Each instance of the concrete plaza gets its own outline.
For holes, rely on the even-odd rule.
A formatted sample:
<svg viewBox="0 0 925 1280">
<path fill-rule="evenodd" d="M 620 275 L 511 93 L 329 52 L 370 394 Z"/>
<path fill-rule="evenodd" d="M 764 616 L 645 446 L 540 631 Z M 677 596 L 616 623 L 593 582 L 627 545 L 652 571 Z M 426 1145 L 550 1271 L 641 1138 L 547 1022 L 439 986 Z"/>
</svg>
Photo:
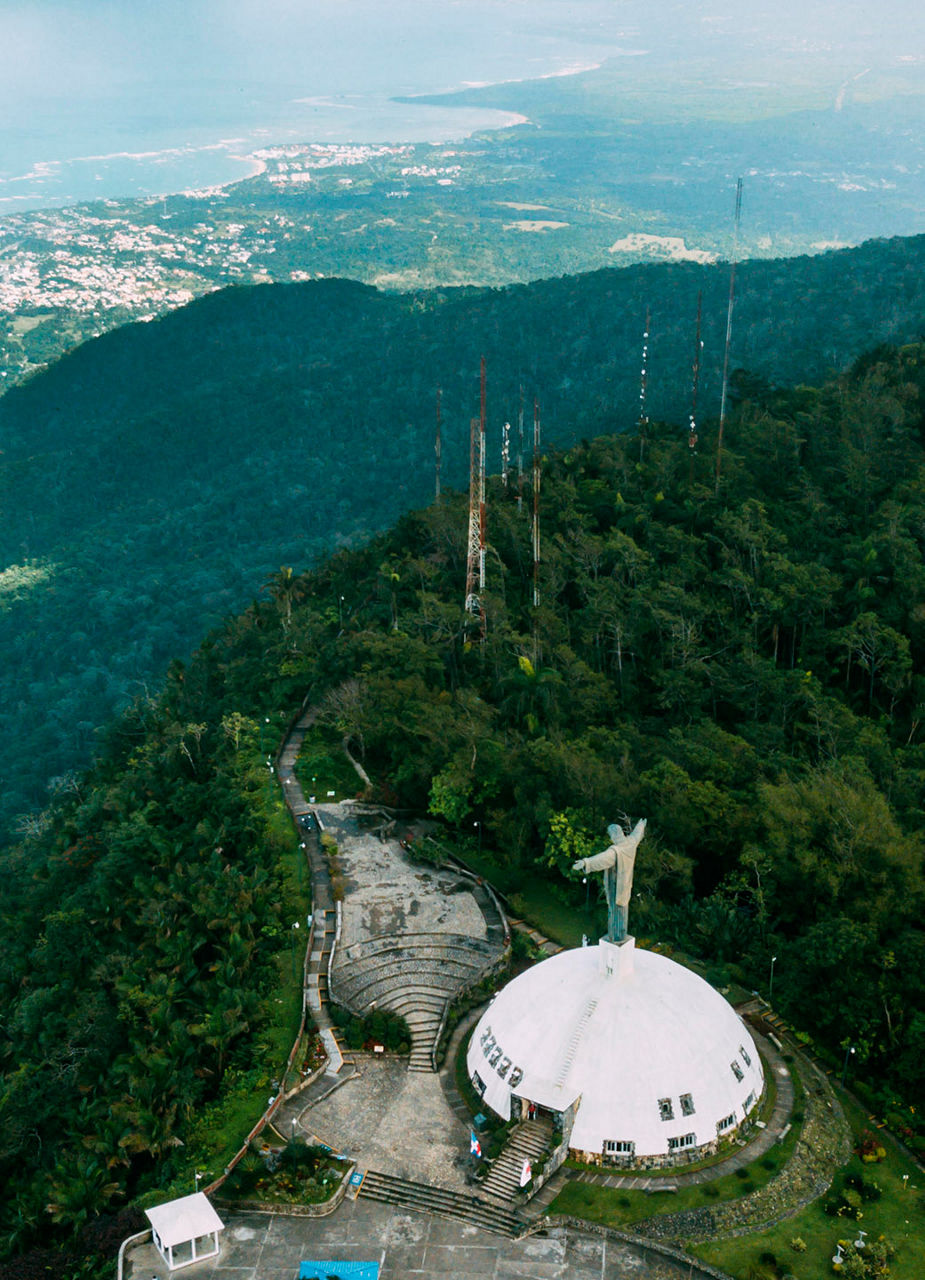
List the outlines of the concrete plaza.
<svg viewBox="0 0 925 1280">
<path fill-rule="evenodd" d="M 380 1280 L 527 1280 L 688 1280 L 688 1267 L 617 1242 L 560 1228 L 515 1242 L 454 1220 L 412 1213 L 367 1200 L 345 1201 L 333 1215 L 318 1219 L 251 1213 L 225 1214 L 227 1224 L 219 1257 L 184 1269 L 185 1280 L 295 1280 L 301 1260 L 368 1260 L 380 1263 Z M 126 1259 L 125 1280 L 165 1280 L 167 1271 L 152 1244 L 131 1250 Z"/>
</svg>

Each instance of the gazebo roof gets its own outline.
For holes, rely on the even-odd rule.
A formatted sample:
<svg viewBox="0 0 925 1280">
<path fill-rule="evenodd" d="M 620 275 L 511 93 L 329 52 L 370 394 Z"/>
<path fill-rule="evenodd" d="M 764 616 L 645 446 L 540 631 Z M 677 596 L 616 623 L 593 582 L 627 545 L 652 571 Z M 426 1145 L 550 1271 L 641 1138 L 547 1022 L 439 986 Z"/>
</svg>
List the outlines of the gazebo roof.
<svg viewBox="0 0 925 1280">
<path fill-rule="evenodd" d="M 145 1210 L 146 1215 L 165 1248 L 170 1248 L 224 1229 L 224 1225 L 204 1192 L 198 1192 Z"/>
</svg>

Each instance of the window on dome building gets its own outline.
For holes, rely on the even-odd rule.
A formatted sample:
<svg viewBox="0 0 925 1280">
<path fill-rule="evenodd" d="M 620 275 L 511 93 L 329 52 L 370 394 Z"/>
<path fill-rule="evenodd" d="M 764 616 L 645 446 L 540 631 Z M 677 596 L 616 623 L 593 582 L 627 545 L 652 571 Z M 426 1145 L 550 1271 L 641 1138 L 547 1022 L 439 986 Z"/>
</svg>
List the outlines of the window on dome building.
<svg viewBox="0 0 925 1280">
<path fill-rule="evenodd" d="M 679 1137 L 669 1138 L 668 1144 L 669 1151 L 684 1149 L 692 1147 L 695 1145 L 696 1138 L 694 1133 L 689 1133 Z"/>
<path fill-rule="evenodd" d="M 734 1126 L 735 1122 L 735 1113 L 732 1113 L 717 1123 L 717 1130 L 719 1134 Z"/>
<path fill-rule="evenodd" d="M 484 1096 L 486 1088 L 486 1084 L 476 1072 L 472 1079 L 473 1085 L 480 1096 Z"/>
<path fill-rule="evenodd" d="M 658 1103 L 660 1114 L 661 1121 L 671 1121 L 674 1117 L 673 1106 L 670 1098 L 659 1099 Z"/>
<path fill-rule="evenodd" d="M 747 1114 L 755 1102 L 756 1098 L 754 1091 L 747 1096 L 744 1105 L 744 1112 Z"/>
<path fill-rule="evenodd" d="M 733 1061 L 730 1065 L 733 1072 L 737 1080 L 741 1082 L 745 1078 L 741 1067 L 737 1061 Z"/>
<path fill-rule="evenodd" d="M 751 1065 L 751 1059 L 748 1053 L 744 1047 L 740 1046 L 739 1052 L 747 1067 Z"/>
<path fill-rule="evenodd" d="M 608 1155 L 631 1155 L 635 1154 L 635 1143 L 631 1141 L 621 1140 L 605 1140 L 603 1144 L 603 1154 Z"/>
<path fill-rule="evenodd" d="M 683 1116 L 689 1116 L 695 1114 L 695 1109 L 691 1094 L 685 1094 L 680 1096 L 680 1102 L 681 1112 Z"/>
</svg>

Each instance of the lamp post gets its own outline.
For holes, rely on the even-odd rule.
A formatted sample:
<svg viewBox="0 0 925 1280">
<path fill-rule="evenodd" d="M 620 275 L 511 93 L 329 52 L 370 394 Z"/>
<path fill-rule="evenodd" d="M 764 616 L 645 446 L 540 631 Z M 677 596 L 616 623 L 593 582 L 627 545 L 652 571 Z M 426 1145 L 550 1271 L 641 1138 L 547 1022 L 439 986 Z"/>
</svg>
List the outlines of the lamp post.
<svg viewBox="0 0 925 1280">
<path fill-rule="evenodd" d="M 293 942 L 292 957 L 293 981 L 296 981 L 296 961 L 298 938 L 298 932 L 300 928 L 300 921 L 295 921 L 292 926 L 292 934 Z"/>
<path fill-rule="evenodd" d="M 770 967 L 769 992 L 768 1003 L 771 1004 L 773 996 L 773 990 L 774 968 L 777 959 L 777 955 L 771 957 Z"/>
<path fill-rule="evenodd" d="M 855 1054 L 856 1050 L 853 1045 L 849 1045 L 846 1049 L 841 1081 L 842 1088 L 845 1088 L 848 1068 L 850 1057 Z"/>
<path fill-rule="evenodd" d="M 199 1183 L 205 1175 L 201 1172 L 196 1171 L 194 1174 L 194 1184 L 195 1190 L 198 1194 L 199 1187 Z"/>
<path fill-rule="evenodd" d="M 479 857 L 481 857 L 482 849 L 482 825 L 480 820 L 476 820 L 473 824 L 477 829 L 478 833 L 478 851 Z"/>
</svg>

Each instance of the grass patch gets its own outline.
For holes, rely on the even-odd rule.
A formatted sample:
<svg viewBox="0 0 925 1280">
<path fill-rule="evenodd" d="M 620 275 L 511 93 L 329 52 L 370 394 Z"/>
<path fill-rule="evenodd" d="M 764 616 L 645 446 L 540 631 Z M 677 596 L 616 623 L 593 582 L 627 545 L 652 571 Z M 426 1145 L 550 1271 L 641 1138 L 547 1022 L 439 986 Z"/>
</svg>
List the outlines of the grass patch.
<svg viewBox="0 0 925 1280">
<path fill-rule="evenodd" d="M 790 1155 L 797 1140 L 797 1132 L 791 1131 L 784 1143 L 775 1148 L 774 1168 L 768 1168 L 769 1159 L 761 1158 L 733 1173 L 721 1176 L 708 1183 L 692 1185 L 679 1184 L 676 1192 L 663 1194 L 617 1188 L 608 1188 L 600 1185 L 570 1181 L 551 1205 L 549 1212 L 567 1214 L 615 1227 L 625 1226 L 660 1214 L 674 1213 L 731 1200 L 749 1194 L 767 1184 Z M 687 1166 L 677 1169 L 656 1171 L 669 1184 L 687 1170 Z"/>
<path fill-rule="evenodd" d="M 687 1186 L 681 1183 L 676 1192 L 662 1194 L 603 1187 L 595 1184 L 570 1181 L 550 1207 L 549 1213 L 561 1213 L 616 1227 L 625 1226 L 654 1216 L 716 1204 L 742 1197 L 766 1185 L 788 1161 L 799 1139 L 800 1125 L 794 1124 L 784 1140 L 769 1151 L 742 1168 L 703 1184 Z M 685 1173 L 721 1163 L 731 1155 L 728 1149 L 714 1157 L 678 1168 L 647 1171 L 646 1177 L 661 1178 L 670 1183 Z M 775 1088 L 774 1076 L 765 1065 L 771 1107 Z M 799 1079 L 794 1075 L 796 1098 L 801 1096 Z M 586 1168 L 568 1160 L 569 1167 Z"/>
<path fill-rule="evenodd" d="M 306 798 L 315 795 L 319 802 L 328 798 L 328 792 L 333 790 L 336 799 L 355 796 L 363 791 L 364 784 L 346 757 L 337 734 L 315 725 L 306 734 L 294 770 Z"/>
<path fill-rule="evenodd" d="M 454 1078 L 456 1086 L 463 1100 L 473 1117 L 477 1114 L 485 1114 L 483 1107 L 483 1102 L 473 1087 L 468 1075 L 466 1063 L 466 1057 L 471 1037 L 476 1027 L 473 1027 L 471 1032 L 467 1035 L 462 1036 L 454 1065 Z"/>
<path fill-rule="evenodd" d="M 535 876 L 521 884 L 510 907 L 545 936 L 565 947 L 580 947 L 584 935 L 595 936 L 597 932 L 593 920 L 585 909 L 571 906 L 553 898 L 546 883 Z"/>
<path fill-rule="evenodd" d="M 693 1246 L 693 1253 L 743 1280 L 760 1265 L 760 1254 L 770 1252 L 776 1256 L 783 1272 L 790 1270 L 802 1280 L 832 1280 L 831 1260 L 838 1239 L 854 1240 L 859 1227 L 868 1232 L 868 1241 L 883 1235 L 898 1251 L 890 1266 L 890 1280 L 920 1280 L 925 1271 L 925 1175 L 886 1138 L 887 1159 L 866 1165 L 854 1154 L 835 1179 L 836 1188 L 843 1184 L 845 1176 L 855 1174 L 876 1182 L 882 1190 L 882 1199 L 863 1205 L 861 1221 L 828 1216 L 823 1208 L 827 1195 L 793 1217 L 760 1234 Z M 842 1098 L 855 1139 L 870 1123 L 865 1112 L 851 1100 Z M 793 1239 L 803 1240 L 807 1248 L 798 1254 L 790 1247 Z"/>
</svg>

